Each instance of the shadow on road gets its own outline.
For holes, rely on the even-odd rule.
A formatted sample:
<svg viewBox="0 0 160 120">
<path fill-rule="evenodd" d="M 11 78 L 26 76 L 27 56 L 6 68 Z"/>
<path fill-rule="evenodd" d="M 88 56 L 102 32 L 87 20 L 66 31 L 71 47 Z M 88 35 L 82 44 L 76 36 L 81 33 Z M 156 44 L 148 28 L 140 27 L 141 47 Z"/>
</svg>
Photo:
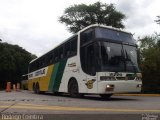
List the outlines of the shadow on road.
<svg viewBox="0 0 160 120">
<path fill-rule="evenodd" d="M 114 96 L 114 95 L 108 99 L 104 99 L 102 98 L 98 95 L 85 95 L 84 97 L 78 98 L 73 98 L 69 96 L 71 95 L 67 94 L 55 95 L 52 93 L 45 93 L 41 94 L 38 95 L 45 95 L 58 97 L 63 98 L 79 99 L 83 100 L 87 100 L 100 101 L 139 101 L 139 99 L 129 96 Z"/>
<path fill-rule="evenodd" d="M 86 96 L 82 99 L 94 100 L 103 101 L 137 101 L 137 99 L 131 98 L 122 98 L 122 96 L 120 97 L 112 96 L 112 97 L 108 99 L 104 99 L 98 96 L 94 97 L 95 96 Z"/>
</svg>

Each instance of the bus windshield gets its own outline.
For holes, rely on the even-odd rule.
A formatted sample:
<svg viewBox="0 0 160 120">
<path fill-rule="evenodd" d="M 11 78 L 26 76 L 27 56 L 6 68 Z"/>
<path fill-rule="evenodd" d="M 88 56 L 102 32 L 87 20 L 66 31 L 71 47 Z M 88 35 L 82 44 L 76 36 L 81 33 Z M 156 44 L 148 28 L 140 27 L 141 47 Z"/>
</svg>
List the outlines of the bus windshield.
<svg viewBox="0 0 160 120">
<path fill-rule="evenodd" d="M 133 38 L 132 34 L 127 33 L 114 30 L 106 29 L 107 28 L 103 28 L 97 27 L 99 28 L 95 28 L 95 36 L 96 38 L 107 39 L 113 41 L 128 43 L 132 44 L 136 44 L 135 40 Z"/>
<path fill-rule="evenodd" d="M 94 27 L 96 28 L 89 29 L 81 33 L 81 42 L 80 53 L 81 63 L 83 71 L 87 73 L 87 74 L 94 75 L 98 72 L 103 72 L 107 71 L 114 72 L 132 72 L 137 73 L 135 72 L 140 72 L 138 67 L 137 60 L 137 50 L 135 41 L 132 35 L 132 34 L 126 32 L 110 29 L 99 27 Z"/>
<path fill-rule="evenodd" d="M 101 66 L 101 70 L 104 71 L 116 71 L 114 72 L 122 71 L 120 72 L 125 71 L 124 60 L 123 52 L 122 50 L 122 46 L 121 44 L 111 43 L 105 42 L 101 42 L 100 52 L 101 62 L 102 63 Z"/>
<path fill-rule="evenodd" d="M 123 45 L 124 52 L 125 58 L 126 71 L 137 72 L 139 72 L 140 71 L 138 66 L 137 59 L 137 48 L 133 46 L 125 45 Z"/>
<path fill-rule="evenodd" d="M 101 42 L 100 50 L 101 64 L 102 62 L 100 69 L 101 67 L 101 71 L 107 71 L 122 72 L 126 71 L 127 72 L 137 72 L 139 71 L 137 61 L 137 56 L 136 47 L 132 46 L 119 44 L 117 43 Z"/>
</svg>

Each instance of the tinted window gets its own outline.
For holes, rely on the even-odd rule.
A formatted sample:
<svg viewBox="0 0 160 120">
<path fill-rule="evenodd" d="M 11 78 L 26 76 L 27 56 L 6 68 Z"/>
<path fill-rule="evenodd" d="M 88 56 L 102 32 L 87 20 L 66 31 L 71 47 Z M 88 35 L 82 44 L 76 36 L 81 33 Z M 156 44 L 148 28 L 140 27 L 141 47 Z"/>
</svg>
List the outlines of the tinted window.
<svg viewBox="0 0 160 120">
<path fill-rule="evenodd" d="M 54 52 L 52 51 L 46 56 L 48 56 L 47 59 L 48 63 L 47 61 L 48 65 L 50 64 L 53 64 L 54 62 Z"/>
<path fill-rule="evenodd" d="M 54 51 L 54 62 L 58 62 L 59 58 L 59 52 L 57 47 Z"/>
<path fill-rule="evenodd" d="M 84 72 L 90 75 L 93 75 L 93 77 L 96 73 L 96 59 L 95 55 L 96 57 L 95 50 L 95 44 L 93 43 L 94 44 L 89 44 L 91 45 L 81 47 L 80 57 L 81 61 L 81 65 Z"/>
<path fill-rule="evenodd" d="M 72 41 L 71 39 L 71 46 L 70 51 L 71 49 L 71 54 L 73 55 L 77 53 L 77 39 L 75 37 Z"/>
<path fill-rule="evenodd" d="M 135 44 L 135 40 L 133 38 L 131 34 L 127 33 L 114 30 L 112 30 L 104 28 L 96 28 L 95 30 L 96 38 L 102 38 L 112 40 L 124 42 Z"/>
<path fill-rule="evenodd" d="M 81 43 L 80 41 L 81 45 L 81 46 L 87 44 L 87 43 L 92 41 L 93 38 L 94 40 L 94 29 L 92 28 L 93 29 L 89 29 L 81 33 L 80 38 Z"/>
<path fill-rule="evenodd" d="M 132 46 L 125 45 L 123 46 L 124 50 L 125 58 L 126 67 L 126 71 L 133 72 L 138 72 L 139 70 L 137 60 L 137 48 Z"/>
<path fill-rule="evenodd" d="M 102 64 L 102 70 L 114 71 L 117 72 L 115 71 L 119 72 L 117 71 L 123 71 L 125 70 L 124 61 L 123 51 L 122 46 L 121 44 L 111 43 L 106 42 L 102 42 L 101 46 L 101 50 Z"/>
<path fill-rule="evenodd" d="M 69 42 L 65 43 L 65 56 L 68 57 L 71 55 L 71 49 L 70 51 L 71 45 L 71 44 L 72 43 Z"/>
<path fill-rule="evenodd" d="M 45 55 L 39 58 L 35 61 L 30 64 L 29 67 L 29 72 L 31 72 L 41 68 L 49 65 L 60 61 L 62 59 L 71 57 L 77 54 L 77 36 L 76 36 L 72 38 L 65 43 L 54 49 Z"/>
<path fill-rule="evenodd" d="M 71 57 L 77 54 L 77 36 L 73 38 L 64 44 L 65 48 L 65 53 L 63 54 L 67 57 Z"/>
<path fill-rule="evenodd" d="M 59 58 L 62 59 L 64 58 L 64 49 L 63 44 L 59 49 Z"/>
</svg>

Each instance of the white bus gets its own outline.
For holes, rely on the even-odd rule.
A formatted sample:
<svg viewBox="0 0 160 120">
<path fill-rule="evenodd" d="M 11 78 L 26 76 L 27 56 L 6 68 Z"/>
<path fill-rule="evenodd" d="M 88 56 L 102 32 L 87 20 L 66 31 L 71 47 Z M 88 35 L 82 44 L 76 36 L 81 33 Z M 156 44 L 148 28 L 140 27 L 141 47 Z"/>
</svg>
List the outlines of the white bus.
<svg viewBox="0 0 160 120">
<path fill-rule="evenodd" d="M 106 98 L 110 97 L 113 93 L 119 93 L 140 92 L 142 84 L 141 78 L 142 76 L 138 67 L 137 60 L 137 47 L 134 39 L 133 38 L 132 34 L 118 29 L 102 25 L 95 24 L 87 27 L 77 33 L 50 51 L 36 59 L 30 62 L 29 67 L 28 80 L 28 89 L 32 90 L 36 93 L 44 92 L 65 93 L 69 93 L 73 97 L 79 97 L 85 94 L 99 94 L 101 97 Z"/>
</svg>

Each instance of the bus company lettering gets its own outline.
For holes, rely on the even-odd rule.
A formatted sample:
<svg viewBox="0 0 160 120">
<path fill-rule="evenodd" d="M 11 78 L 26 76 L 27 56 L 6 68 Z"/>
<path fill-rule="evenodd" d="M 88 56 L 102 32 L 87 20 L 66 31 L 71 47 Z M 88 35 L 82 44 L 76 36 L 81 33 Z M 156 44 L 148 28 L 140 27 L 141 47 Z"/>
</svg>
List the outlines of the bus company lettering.
<svg viewBox="0 0 160 120">
<path fill-rule="evenodd" d="M 35 72 L 35 76 L 37 76 L 45 74 L 45 69 L 40 69 L 42 70 L 39 70 Z"/>
<path fill-rule="evenodd" d="M 76 65 L 76 63 L 72 63 L 67 65 L 69 66 L 67 67 L 75 67 Z"/>
<path fill-rule="evenodd" d="M 28 79 L 34 79 L 34 78 L 46 76 L 47 74 L 48 67 L 47 67 L 40 69 L 31 73 L 30 73 L 28 77 L 30 78 Z"/>
<path fill-rule="evenodd" d="M 122 77 L 122 73 L 114 72 L 116 73 L 110 73 L 109 76 L 111 76 Z"/>
</svg>

